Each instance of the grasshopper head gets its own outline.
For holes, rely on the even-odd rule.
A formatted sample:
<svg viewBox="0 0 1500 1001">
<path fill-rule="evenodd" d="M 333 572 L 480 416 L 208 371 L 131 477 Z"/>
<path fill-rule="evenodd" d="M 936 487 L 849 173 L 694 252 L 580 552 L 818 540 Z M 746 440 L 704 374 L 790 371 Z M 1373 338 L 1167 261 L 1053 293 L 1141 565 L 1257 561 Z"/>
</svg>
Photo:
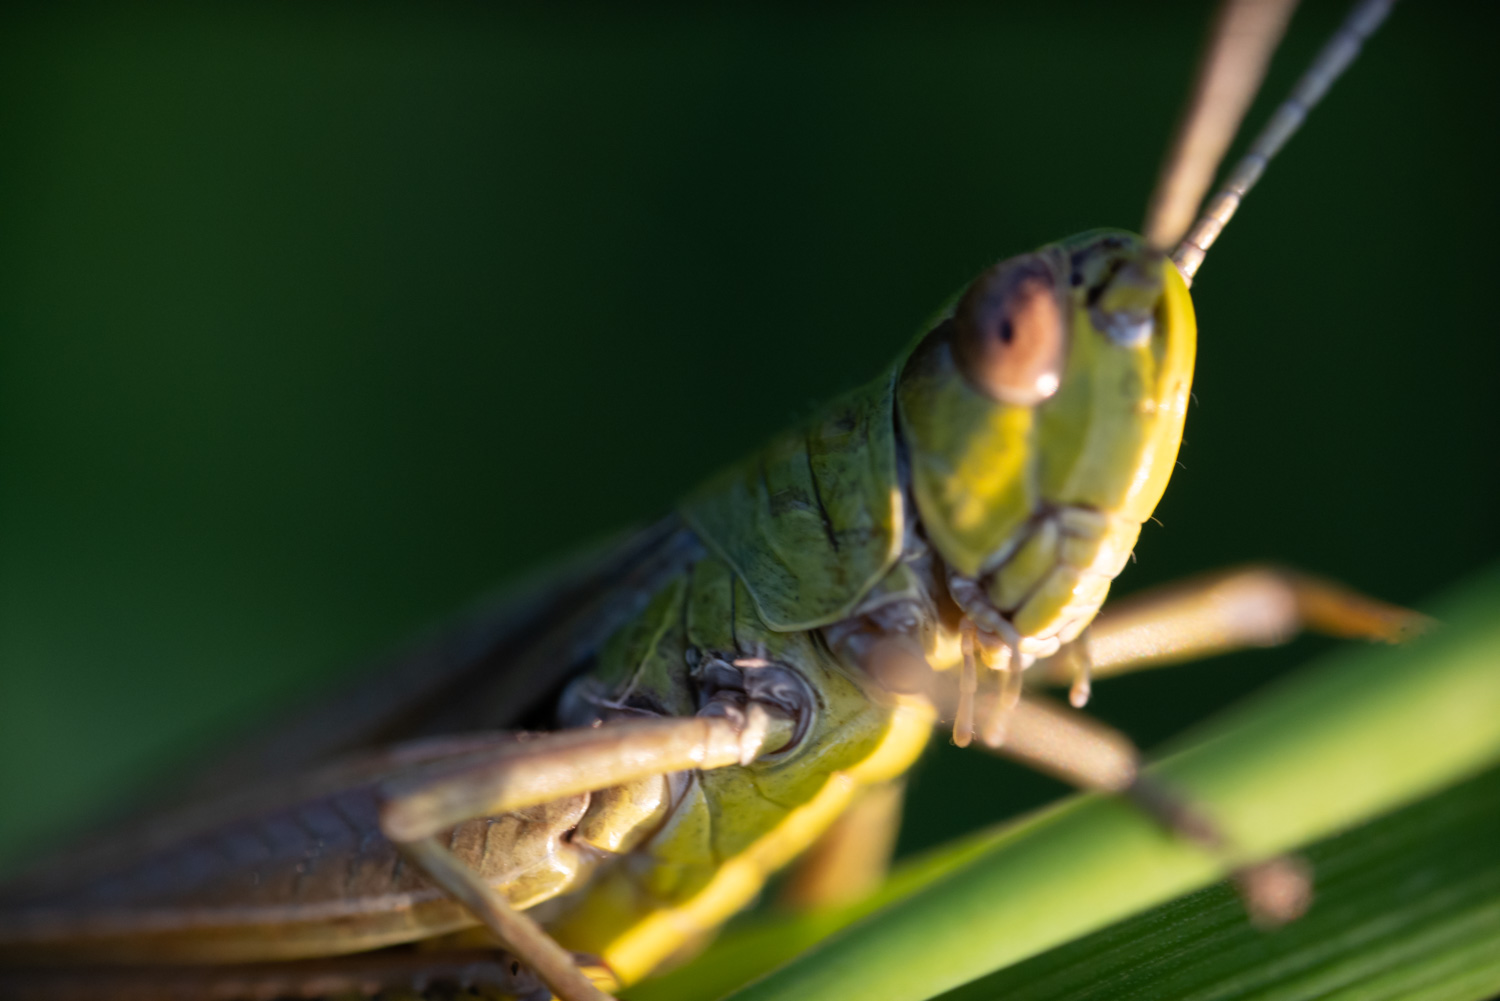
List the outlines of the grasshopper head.
<svg viewBox="0 0 1500 1001">
<path fill-rule="evenodd" d="M 953 310 L 916 347 L 902 372 L 897 395 L 901 426 L 909 450 L 913 491 L 926 536 L 953 571 L 979 581 L 1031 651 L 1042 655 L 1077 635 L 1092 618 L 1165 489 L 1180 443 L 1195 353 L 1195 323 L 1187 288 L 1171 261 L 1133 234 L 1095 230 L 998 264 L 978 277 L 959 298 Z"/>
</svg>

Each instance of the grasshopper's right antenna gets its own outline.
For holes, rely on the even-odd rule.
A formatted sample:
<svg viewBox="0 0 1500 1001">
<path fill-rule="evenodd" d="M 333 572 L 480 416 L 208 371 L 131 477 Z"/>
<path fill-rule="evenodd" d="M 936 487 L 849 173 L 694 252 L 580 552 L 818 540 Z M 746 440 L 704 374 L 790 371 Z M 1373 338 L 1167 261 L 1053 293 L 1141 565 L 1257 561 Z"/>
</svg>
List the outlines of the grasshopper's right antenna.
<svg viewBox="0 0 1500 1001">
<path fill-rule="evenodd" d="M 1160 171 L 1148 208 L 1143 232 L 1149 244 L 1165 252 L 1179 242 L 1187 232 L 1261 82 L 1268 63 L 1283 33 L 1297 0 L 1224 0 L 1216 15 L 1199 63 L 1193 88 Z"/>
<path fill-rule="evenodd" d="M 1268 163 L 1300 126 L 1306 116 L 1360 52 L 1363 42 L 1383 23 L 1395 0 L 1361 0 L 1319 54 L 1231 172 L 1219 191 L 1208 202 L 1200 216 L 1170 255 L 1186 281 L 1190 285 L 1208 250 L 1237 210 L 1243 198 L 1258 180 Z M 1171 241 L 1164 241 L 1157 246 L 1165 246 Z M 1148 239 L 1153 235 L 1148 227 Z"/>
</svg>

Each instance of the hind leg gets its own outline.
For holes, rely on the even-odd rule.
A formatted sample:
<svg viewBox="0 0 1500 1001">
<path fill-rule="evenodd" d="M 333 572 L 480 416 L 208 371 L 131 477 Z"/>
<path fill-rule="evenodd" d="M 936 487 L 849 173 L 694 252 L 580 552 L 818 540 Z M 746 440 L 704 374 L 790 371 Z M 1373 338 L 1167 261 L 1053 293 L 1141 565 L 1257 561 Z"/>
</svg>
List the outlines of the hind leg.
<svg viewBox="0 0 1500 1001">
<path fill-rule="evenodd" d="M 516 908 L 450 851 L 440 834 L 472 818 L 501 815 L 585 792 L 595 792 L 675 772 L 717 768 L 750 762 L 763 750 L 776 750 L 791 736 L 791 723 L 772 719 L 763 711 L 737 723 L 724 716 L 619 720 L 592 728 L 561 731 L 493 749 L 457 754 L 430 764 L 417 774 L 390 781 L 382 789 L 381 827 L 384 834 L 436 885 L 467 908 L 513 954 L 531 968 L 561 1001 L 608 1001 L 609 996 L 533 918 Z"/>
<path fill-rule="evenodd" d="M 0 996 L 18 1001 L 272 1001 L 337 997 L 403 997 L 431 999 L 472 996 L 513 998 L 522 1001 L 552 996 L 529 969 L 501 952 L 490 950 L 461 951 L 389 950 L 366 954 L 321 959 L 247 964 L 180 966 L 108 966 L 89 968 L 0 970 Z"/>
</svg>

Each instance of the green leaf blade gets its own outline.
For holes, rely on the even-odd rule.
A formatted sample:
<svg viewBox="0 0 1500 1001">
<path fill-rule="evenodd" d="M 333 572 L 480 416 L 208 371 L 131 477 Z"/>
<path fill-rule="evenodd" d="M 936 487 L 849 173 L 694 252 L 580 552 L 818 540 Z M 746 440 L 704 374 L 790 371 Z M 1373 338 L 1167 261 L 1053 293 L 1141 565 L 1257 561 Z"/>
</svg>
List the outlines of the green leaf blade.
<svg viewBox="0 0 1500 1001">
<path fill-rule="evenodd" d="M 1483 998 L 1500 989 L 1500 769 L 1493 769 L 1467 783 L 1307 850 L 1318 877 L 1319 896 L 1309 914 L 1299 921 L 1269 934 L 1249 926 L 1234 895 L 1224 885 L 1201 891 L 941 995 L 941 1001 L 1075 1001 L 1106 997 L 1120 1001 L 1171 998 L 1181 1001 L 1293 1001 L 1330 998 L 1365 1001 L 1400 998 Z"/>
</svg>

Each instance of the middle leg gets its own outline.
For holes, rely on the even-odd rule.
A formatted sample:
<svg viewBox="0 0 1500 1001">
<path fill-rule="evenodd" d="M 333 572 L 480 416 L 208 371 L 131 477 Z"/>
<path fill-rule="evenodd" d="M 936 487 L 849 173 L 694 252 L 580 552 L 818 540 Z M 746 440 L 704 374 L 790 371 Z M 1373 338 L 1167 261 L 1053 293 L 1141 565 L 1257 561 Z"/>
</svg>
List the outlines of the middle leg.
<svg viewBox="0 0 1500 1001">
<path fill-rule="evenodd" d="M 780 902 L 800 911 L 853 903 L 877 889 L 889 870 L 894 851 L 904 803 L 905 781 L 898 779 L 868 788 L 847 812 L 842 815 L 797 862 L 781 891 Z"/>
<path fill-rule="evenodd" d="M 1043 697 L 1027 694 L 1008 712 L 1004 744 L 986 747 L 1081 789 L 1109 792 L 1126 797 L 1173 834 L 1235 863 L 1231 874 L 1254 921 L 1272 927 L 1300 917 L 1311 901 L 1311 882 L 1307 866 L 1298 858 L 1283 856 L 1243 865 L 1232 841 L 1204 811 L 1169 787 L 1140 772 L 1140 753 L 1126 735 L 1072 708 Z"/>
</svg>

